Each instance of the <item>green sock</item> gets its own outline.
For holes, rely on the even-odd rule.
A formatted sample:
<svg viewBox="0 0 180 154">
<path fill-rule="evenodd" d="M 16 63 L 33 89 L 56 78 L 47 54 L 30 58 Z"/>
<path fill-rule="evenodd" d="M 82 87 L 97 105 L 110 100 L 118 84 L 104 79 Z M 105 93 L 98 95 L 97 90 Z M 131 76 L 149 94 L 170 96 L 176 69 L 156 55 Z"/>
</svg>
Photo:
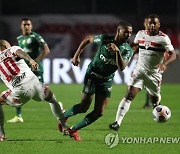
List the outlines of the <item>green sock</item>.
<svg viewBox="0 0 180 154">
<path fill-rule="evenodd" d="M 94 116 L 94 113 L 92 112 L 90 113 L 81 121 L 74 126 L 73 125 L 72 130 L 78 130 L 89 125 L 94 122 L 100 117 L 102 116 Z"/>
<path fill-rule="evenodd" d="M 149 96 L 147 92 L 146 95 L 146 100 L 145 104 L 148 105 L 149 105 Z"/>
<path fill-rule="evenodd" d="M 79 113 L 80 113 L 79 108 L 79 104 L 74 105 L 72 108 L 68 109 L 70 110 L 65 111 L 64 116 L 66 118 L 71 117 L 69 116 L 73 116 Z"/>
<path fill-rule="evenodd" d="M 22 111 L 21 112 L 21 107 L 16 107 L 16 114 L 18 117 L 22 117 L 21 113 Z"/>
</svg>

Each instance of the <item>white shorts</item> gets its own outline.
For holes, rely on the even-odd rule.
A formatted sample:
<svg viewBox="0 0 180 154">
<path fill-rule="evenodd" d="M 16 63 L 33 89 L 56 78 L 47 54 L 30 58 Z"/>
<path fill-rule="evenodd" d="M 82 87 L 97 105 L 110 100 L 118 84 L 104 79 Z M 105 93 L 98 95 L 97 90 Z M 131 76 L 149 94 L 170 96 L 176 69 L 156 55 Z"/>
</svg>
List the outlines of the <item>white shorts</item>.
<svg viewBox="0 0 180 154">
<path fill-rule="evenodd" d="M 159 96 L 160 94 L 160 87 L 162 79 L 162 75 L 159 73 L 153 73 L 141 71 L 135 70 L 132 74 L 131 78 L 128 84 L 129 86 L 133 86 L 141 89 L 141 91 L 144 86 L 148 92 L 152 95 L 155 96 Z"/>
<path fill-rule="evenodd" d="M 20 106 L 24 104 L 30 100 L 31 99 L 35 100 L 36 101 L 44 101 L 46 97 L 47 97 L 49 93 L 49 89 L 45 86 L 47 85 L 41 83 L 35 75 L 29 82 L 25 83 L 22 84 L 16 87 L 11 90 L 9 89 L 5 91 L 2 92 L 2 97 L 5 98 L 5 102 L 9 105 L 14 106 Z"/>
</svg>

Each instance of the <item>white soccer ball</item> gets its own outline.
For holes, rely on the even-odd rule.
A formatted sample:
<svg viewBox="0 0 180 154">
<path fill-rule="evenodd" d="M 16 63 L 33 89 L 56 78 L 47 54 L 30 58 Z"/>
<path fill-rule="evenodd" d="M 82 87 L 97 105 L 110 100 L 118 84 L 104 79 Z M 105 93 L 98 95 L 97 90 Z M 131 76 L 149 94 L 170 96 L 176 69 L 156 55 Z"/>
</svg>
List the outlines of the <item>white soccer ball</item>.
<svg viewBox="0 0 180 154">
<path fill-rule="evenodd" d="M 156 106 L 153 110 L 152 115 L 153 113 L 153 119 L 158 122 L 165 122 L 169 120 L 171 116 L 171 111 L 167 106 L 163 105 L 160 105 Z"/>
</svg>

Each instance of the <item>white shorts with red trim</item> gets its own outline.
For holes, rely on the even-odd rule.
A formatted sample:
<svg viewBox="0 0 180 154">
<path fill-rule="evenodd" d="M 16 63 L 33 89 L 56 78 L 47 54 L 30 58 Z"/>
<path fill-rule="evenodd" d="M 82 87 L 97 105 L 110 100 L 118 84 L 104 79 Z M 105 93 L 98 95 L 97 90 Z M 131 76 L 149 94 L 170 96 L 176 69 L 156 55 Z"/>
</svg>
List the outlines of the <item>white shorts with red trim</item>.
<svg viewBox="0 0 180 154">
<path fill-rule="evenodd" d="M 155 96 L 159 96 L 160 94 L 160 88 L 162 79 L 162 75 L 159 73 L 153 73 L 137 70 L 135 70 L 132 74 L 131 78 L 128 84 L 129 86 L 133 86 L 141 89 L 141 91 L 144 86 L 148 92 L 152 95 Z"/>
<path fill-rule="evenodd" d="M 24 104 L 30 100 L 31 99 L 35 100 L 36 101 L 44 101 L 47 96 L 48 96 L 49 92 L 49 90 L 46 85 L 41 83 L 35 75 L 31 80 L 30 82 L 26 83 L 24 83 L 10 90 L 10 89 L 7 90 L 2 92 L 2 97 L 3 97 L 6 104 L 13 106 L 20 106 Z"/>
</svg>

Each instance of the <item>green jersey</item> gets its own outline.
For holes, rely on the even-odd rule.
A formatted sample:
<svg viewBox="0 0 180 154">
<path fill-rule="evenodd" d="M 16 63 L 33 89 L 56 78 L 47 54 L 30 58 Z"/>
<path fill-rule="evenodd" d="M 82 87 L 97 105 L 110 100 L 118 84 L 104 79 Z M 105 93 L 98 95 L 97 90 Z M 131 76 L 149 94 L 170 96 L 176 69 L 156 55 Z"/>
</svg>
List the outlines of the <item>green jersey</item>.
<svg viewBox="0 0 180 154">
<path fill-rule="evenodd" d="M 18 44 L 32 59 L 36 59 L 39 55 L 41 52 L 41 47 L 45 45 L 46 43 L 42 37 L 38 34 L 34 32 L 33 32 L 29 35 L 25 36 L 21 35 L 22 36 L 17 37 Z M 37 71 L 43 73 L 43 66 L 42 61 L 40 61 L 38 62 L 39 66 L 39 71 Z"/>
<path fill-rule="evenodd" d="M 114 36 L 100 35 L 96 35 L 93 42 L 98 45 L 99 45 L 98 50 L 96 53 L 96 54 L 91 62 L 88 66 L 87 73 L 89 73 L 93 72 L 104 77 L 113 78 L 114 76 L 115 71 L 119 68 L 118 67 L 116 63 L 116 54 L 113 54 L 107 50 L 107 44 L 112 43 L 114 43 Z M 132 49 L 129 44 L 125 42 L 125 43 L 121 44 L 123 45 L 117 46 L 119 49 L 121 53 L 123 60 L 126 60 L 124 61 L 129 62 L 130 58 L 132 57 L 133 53 Z"/>
</svg>

